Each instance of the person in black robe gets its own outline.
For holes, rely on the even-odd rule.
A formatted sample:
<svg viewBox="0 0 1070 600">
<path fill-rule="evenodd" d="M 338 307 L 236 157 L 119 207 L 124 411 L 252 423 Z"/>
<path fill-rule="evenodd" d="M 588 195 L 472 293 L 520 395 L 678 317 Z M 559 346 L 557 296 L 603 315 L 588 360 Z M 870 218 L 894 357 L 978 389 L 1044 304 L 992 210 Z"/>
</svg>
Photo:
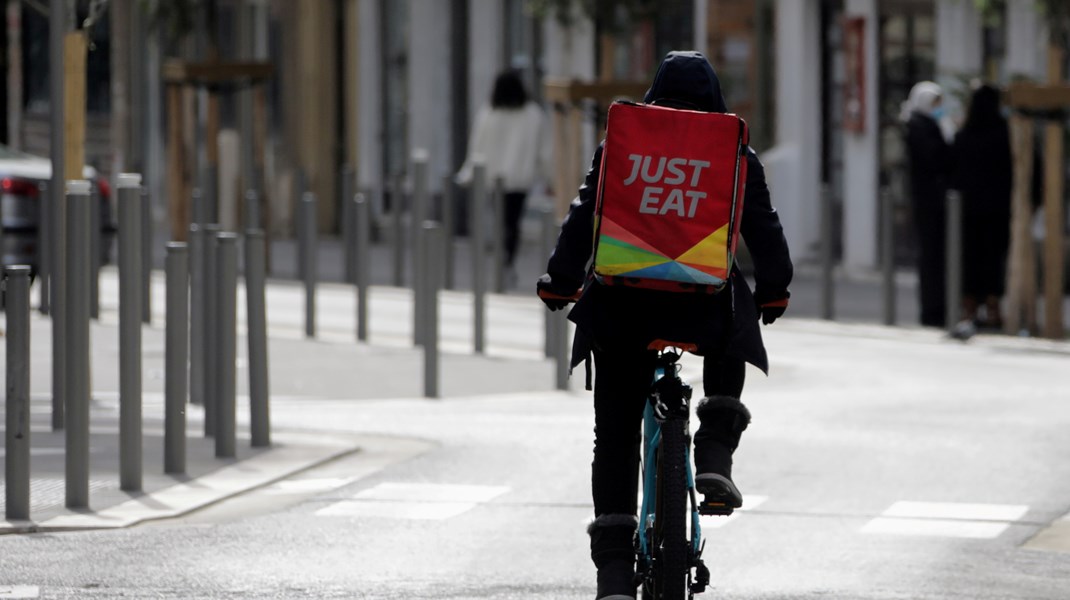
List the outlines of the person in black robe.
<svg viewBox="0 0 1070 600">
<path fill-rule="evenodd" d="M 914 86 L 904 107 L 903 118 L 906 123 L 906 145 L 910 179 L 911 205 L 918 241 L 917 263 L 919 284 L 920 320 L 923 326 L 944 327 L 946 318 L 945 280 L 946 262 L 946 195 L 952 160 L 951 149 L 938 122 L 943 118 L 942 88 L 933 82 L 921 82 Z"/>
<path fill-rule="evenodd" d="M 1012 183 L 1012 159 L 1008 124 L 1001 112 L 999 91 L 990 85 L 982 85 L 973 92 L 966 121 L 954 140 L 952 147 L 955 164 L 951 185 L 962 193 L 963 205 L 963 317 L 987 328 L 999 329 L 1002 325 L 1000 302 L 1005 290 L 1005 271 L 1009 244 Z M 979 320 L 979 308 L 984 305 L 984 318 Z"/>
</svg>

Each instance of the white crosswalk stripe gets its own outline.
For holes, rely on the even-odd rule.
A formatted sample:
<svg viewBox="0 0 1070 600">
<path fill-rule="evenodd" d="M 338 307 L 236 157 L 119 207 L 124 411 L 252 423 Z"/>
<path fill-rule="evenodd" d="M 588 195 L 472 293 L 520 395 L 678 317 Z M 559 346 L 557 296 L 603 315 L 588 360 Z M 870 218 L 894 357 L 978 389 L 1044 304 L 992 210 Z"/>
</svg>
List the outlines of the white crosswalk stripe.
<svg viewBox="0 0 1070 600">
<path fill-rule="evenodd" d="M 749 510 L 753 510 L 768 500 L 767 496 L 749 494 L 744 496 L 742 506 L 734 511 L 733 514 L 726 517 L 720 516 L 700 516 L 700 525 L 703 530 L 719 528 L 739 518 L 740 514 Z"/>
<path fill-rule="evenodd" d="M 460 515 L 509 491 L 509 487 L 497 486 L 387 482 L 359 492 L 349 499 L 332 504 L 316 512 L 316 516 L 360 518 L 382 518 L 424 520 L 443 520 Z"/>
<path fill-rule="evenodd" d="M 0 585 L 0 599 L 27 599 L 38 598 L 40 594 L 39 586 L 22 585 L 8 586 Z"/>
<path fill-rule="evenodd" d="M 964 503 L 945 503 L 902 501 L 893 504 L 878 517 L 868 522 L 860 531 L 865 534 L 964 538 L 969 539 L 993 539 L 999 537 L 1010 525 L 1024 517 L 1029 510 L 1029 506 Z"/>
</svg>

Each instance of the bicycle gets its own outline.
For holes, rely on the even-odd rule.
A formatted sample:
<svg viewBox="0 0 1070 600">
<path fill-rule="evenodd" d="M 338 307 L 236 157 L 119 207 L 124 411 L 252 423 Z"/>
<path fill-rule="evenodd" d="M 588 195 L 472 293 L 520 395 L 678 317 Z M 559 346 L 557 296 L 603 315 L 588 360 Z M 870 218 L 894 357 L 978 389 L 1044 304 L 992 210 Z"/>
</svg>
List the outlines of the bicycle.
<svg viewBox="0 0 1070 600">
<path fill-rule="evenodd" d="M 679 377 L 679 360 L 683 353 L 697 351 L 697 345 L 656 340 L 647 347 L 657 353 L 654 374 L 643 415 L 642 485 L 643 496 L 635 542 L 637 583 L 641 586 L 642 600 L 688 600 L 708 589 L 711 573 L 702 560 L 704 544 L 701 534 L 700 515 L 730 516 L 734 508 L 718 497 L 705 496 L 701 502 L 697 500 L 694 472 L 691 466 L 690 407 L 692 388 Z M 540 297 L 570 302 L 576 301 L 579 295 L 561 296 L 539 289 Z M 690 540 L 688 536 L 688 517 L 690 517 Z"/>
<path fill-rule="evenodd" d="M 720 499 L 707 496 L 701 501 L 697 500 L 693 470 L 691 466 L 691 441 L 689 432 L 691 387 L 680 379 L 678 362 L 683 352 L 696 350 L 693 345 L 656 341 L 649 348 L 658 352 L 654 377 L 643 417 L 643 499 L 640 511 L 640 525 L 636 536 L 637 568 L 643 599 L 672 600 L 688 599 L 705 591 L 710 581 L 710 573 L 701 558 L 704 547 L 700 523 L 700 515 L 731 515 L 734 509 Z M 690 540 L 686 529 L 690 515 Z"/>
</svg>

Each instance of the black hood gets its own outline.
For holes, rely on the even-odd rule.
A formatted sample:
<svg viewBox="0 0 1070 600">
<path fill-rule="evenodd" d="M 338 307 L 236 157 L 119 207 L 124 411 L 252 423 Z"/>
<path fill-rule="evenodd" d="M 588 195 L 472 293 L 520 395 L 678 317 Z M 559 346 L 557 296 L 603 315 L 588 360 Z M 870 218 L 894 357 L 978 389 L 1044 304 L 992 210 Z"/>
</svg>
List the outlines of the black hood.
<svg viewBox="0 0 1070 600">
<path fill-rule="evenodd" d="M 652 85 L 644 97 L 644 102 L 667 105 L 679 108 L 688 108 L 708 112 L 727 113 L 727 109 L 716 73 L 704 55 L 696 51 L 674 51 L 667 54 L 659 67 Z"/>
</svg>

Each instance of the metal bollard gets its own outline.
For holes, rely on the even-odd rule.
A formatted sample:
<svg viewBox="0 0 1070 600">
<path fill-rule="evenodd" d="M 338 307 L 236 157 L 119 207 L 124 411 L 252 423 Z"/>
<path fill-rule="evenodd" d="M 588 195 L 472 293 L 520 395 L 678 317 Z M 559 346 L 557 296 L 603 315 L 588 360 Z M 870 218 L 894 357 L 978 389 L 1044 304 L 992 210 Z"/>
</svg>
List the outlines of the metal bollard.
<svg viewBox="0 0 1070 600">
<path fill-rule="evenodd" d="M 245 281 L 247 306 L 246 319 L 248 351 L 251 442 L 252 447 L 270 447 L 269 381 L 265 291 L 266 265 L 266 242 L 263 230 L 255 229 L 246 232 L 245 241 Z"/>
<path fill-rule="evenodd" d="M 441 284 L 443 232 L 440 226 L 434 222 L 425 222 L 422 228 L 423 248 L 425 256 L 422 304 L 419 308 L 424 314 L 423 323 L 425 328 L 423 340 L 424 360 L 424 396 L 428 398 L 440 398 L 439 380 L 440 364 L 438 325 L 438 294 Z"/>
<path fill-rule="evenodd" d="M 442 181 L 442 214 L 441 219 L 443 227 L 444 245 L 443 259 L 444 281 L 444 289 L 455 289 L 454 275 L 455 267 L 454 241 L 456 230 L 455 198 L 454 183 L 451 175 L 445 175 Z"/>
<path fill-rule="evenodd" d="M 480 160 L 474 162 L 470 204 L 470 211 L 471 218 L 470 233 L 472 262 L 474 324 L 474 353 L 481 354 L 485 353 L 485 295 L 486 291 L 484 245 L 484 209 L 486 205 L 486 171 L 485 164 Z"/>
<path fill-rule="evenodd" d="M 960 192 L 950 189 L 947 193 L 947 202 L 946 273 L 946 327 L 952 331 L 961 319 L 962 277 L 962 201 Z"/>
<path fill-rule="evenodd" d="M 123 172 L 118 177 L 117 189 L 119 226 L 118 231 L 119 325 L 119 390 L 120 420 L 119 424 L 120 488 L 125 491 L 139 491 L 142 486 L 142 368 L 141 311 L 143 246 L 140 231 L 142 223 L 141 175 Z"/>
<path fill-rule="evenodd" d="M 89 218 L 90 182 L 82 180 L 67 181 L 66 233 L 66 304 L 65 309 L 66 349 L 66 452 L 66 508 L 87 508 L 89 504 L 89 413 L 91 388 L 90 379 L 89 277 L 90 273 L 89 248 Z"/>
<path fill-rule="evenodd" d="M 217 224 L 206 224 L 202 233 L 203 283 L 203 294 L 204 314 L 203 354 L 200 358 L 204 375 L 203 383 L 204 433 L 206 437 L 214 436 L 216 428 L 217 387 L 219 343 L 216 296 L 218 288 L 217 271 L 217 257 L 218 245 L 217 238 L 221 227 Z"/>
<path fill-rule="evenodd" d="M 412 248 L 412 255 L 413 325 L 413 342 L 417 347 L 425 342 L 425 313 L 417 307 L 422 305 L 426 291 L 424 238 L 424 223 L 428 213 L 428 157 L 425 151 L 415 150 L 412 157 L 413 189 L 411 215 L 413 222 L 411 230 Z"/>
<path fill-rule="evenodd" d="M 41 182 L 38 187 L 38 200 L 36 204 L 38 208 L 37 246 L 38 252 L 37 274 L 39 282 L 39 312 L 44 315 L 48 315 L 50 310 L 51 244 L 50 238 L 51 224 L 50 208 L 51 204 L 47 182 Z"/>
<path fill-rule="evenodd" d="M 94 187 L 91 192 L 91 198 L 89 207 L 90 213 L 90 262 L 91 266 L 90 281 L 90 317 L 94 320 L 99 320 L 100 310 L 100 299 L 99 278 L 101 265 L 102 237 L 101 229 L 102 220 L 99 191 Z"/>
<path fill-rule="evenodd" d="M 352 200 L 354 193 L 354 170 L 349 164 L 343 164 L 340 170 L 339 177 L 340 200 L 339 204 L 342 222 L 342 231 L 345 267 L 344 282 L 352 284 L 356 282 L 356 265 L 352 260 L 355 249 L 355 236 L 353 206 Z"/>
<path fill-rule="evenodd" d="M 244 196 L 244 226 L 245 230 L 253 230 L 261 228 L 261 216 L 259 195 L 256 189 L 246 189 Z"/>
<path fill-rule="evenodd" d="M 895 217 L 893 197 L 885 188 L 880 195 L 881 207 L 881 261 L 883 301 L 883 324 L 888 325 L 894 325 L 896 320 L 895 246 L 894 241 Z"/>
<path fill-rule="evenodd" d="M 370 252 L 370 204 L 363 194 L 358 193 L 353 199 L 355 219 L 355 255 L 353 259 L 355 270 L 357 294 L 357 340 L 362 341 L 368 341 L 368 301 L 369 295 L 371 259 Z"/>
<path fill-rule="evenodd" d="M 188 395 L 187 360 L 189 353 L 189 287 L 189 267 L 187 243 L 169 242 L 166 246 L 165 268 L 166 276 L 165 343 L 165 416 L 164 439 L 164 472 L 170 474 L 181 474 L 186 472 L 186 404 Z"/>
<path fill-rule="evenodd" d="M 822 318 L 828 320 L 834 320 L 834 309 L 835 297 L 833 275 L 833 213 L 833 201 L 830 186 L 826 183 L 822 183 L 821 190 L 820 237 L 821 282 L 821 296 Z"/>
<path fill-rule="evenodd" d="M 26 265 L 13 265 L 4 268 L 4 283 L 6 326 L 6 406 L 5 449 L 5 515 L 7 520 L 26 520 L 30 518 L 30 471 L 31 419 L 29 394 L 30 384 L 30 334 L 29 279 L 31 268 Z"/>
<path fill-rule="evenodd" d="M 51 425 L 54 431 L 64 429 L 66 424 L 66 407 L 68 372 L 67 365 L 67 315 L 66 307 L 67 285 L 67 213 L 66 189 L 52 189 L 50 196 L 51 205 L 49 209 L 51 222 L 50 235 L 51 244 L 50 253 L 51 258 L 50 265 L 51 283 L 50 306 L 52 325 L 52 413 Z"/>
<path fill-rule="evenodd" d="M 317 198 L 313 192 L 305 192 L 302 196 L 299 230 L 300 264 L 300 275 L 304 283 L 305 295 L 305 331 L 306 337 L 313 338 L 316 334 L 316 301 L 317 263 Z"/>
<path fill-rule="evenodd" d="M 207 165 L 204 170 L 203 198 L 202 213 L 201 212 L 202 223 L 217 223 L 219 219 L 218 202 L 218 166 L 212 165 Z"/>
<path fill-rule="evenodd" d="M 548 207 L 541 210 L 542 235 L 541 254 L 547 260 L 555 247 L 558 233 L 558 226 L 555 211 Z M 544 357 L 549 358 L 555 358 L 555 341 L 554 337 L 558 329 L 555 324 L 555 316 L 553 311 L 544 310 Z"/>
<path fill-rule="evenodd" d="M 191 404 L 204 405 L 204 374 L 205 330 L 204 277 L 204 232 L 201 225 L 194 223 L 189 227 L 188 254 L 188 265 L 190 286 L 189 333 L 190 354 L 189 369 L 189 396 Z M 195 189 L 194 193 L 200 195 Z"/>
<path fill-rule="evenodd" d="M 216 458 L 227 458 L 234 457 L 236 453 L 236 310 L 237 236 L 229 231 L 217 234 L 217 263 L 216 328 L 218 332 L 218 363 L 219 367 L 216 380 L 217 388 L 215 396 L 216 405 L 215 454 Z"/>
<path fill-rule="evenodd" d="M 391 198 L 392 232 L 393 268 L 393 285 L 400 288 L 404 282 L 404 236 L 402 216 L 405 202 L 403 176 L 399 174 L 394 179 L 391 190 Z"/>
<path fill-rule="evenodd" d="M 505 257 L 505 204 L 504 179 L 498 176 L 495 180 L 491 198 L 492 206 L 491 214 L 492 222 L 492 260 L 494 280 L 493 285 L 496 293 L 501 294 L 505 292 L 505 274 L 506 270 Z"/>
<path fill-rule="evenodd" d="M 142 187 L 140 192 L 141 198 L 141 206 L 140 211 L 141 221 L 140 225 L 141 229 L 141 319 L 145 324 L 151 324 L 152 320 L 151 297 L 151 276 L 154 258 L 154 235 L 151 197 L 147 188 Z"/>
</svg>

